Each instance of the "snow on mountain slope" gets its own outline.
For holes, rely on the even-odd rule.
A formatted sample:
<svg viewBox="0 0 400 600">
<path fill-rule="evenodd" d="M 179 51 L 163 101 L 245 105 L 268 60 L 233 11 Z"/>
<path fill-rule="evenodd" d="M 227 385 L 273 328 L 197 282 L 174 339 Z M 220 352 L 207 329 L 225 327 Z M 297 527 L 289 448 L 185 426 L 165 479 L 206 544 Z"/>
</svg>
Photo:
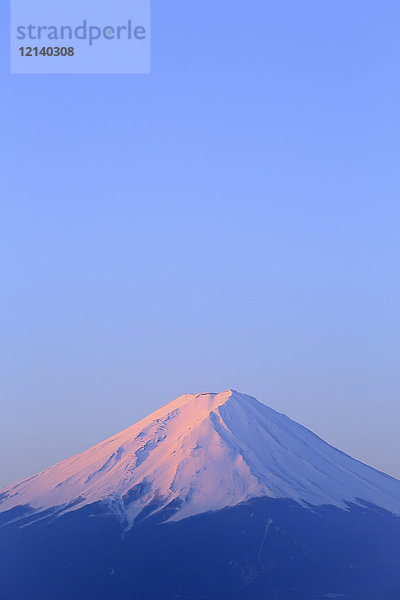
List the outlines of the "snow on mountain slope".
<svg viewBox="0 0 400 600">
<path fill-rule="evenodd" d="M 199 513 L 235 505 L 254 497 L 288 498 L 313 505 L 331 504 L 346 509 L 346 503 L 367 501 L 400 515 L 400 482 L 357 461 L 326 443 L 307 429 L 249 396 L 229 390 L 219 394 L 184 395 L 174 400 L 131 427 L 86 451 L 25 480 L 0 491 L 0 513 L 19 505 L 29 505 L 37 510 L 60 506 L 70 511 L 100 500 L 111 500 L 129 524 L 146 506 L 150 510 L 158 510 L 175 500 L 177 511 L 171 519 L 178 520 Z"/>
</svg>

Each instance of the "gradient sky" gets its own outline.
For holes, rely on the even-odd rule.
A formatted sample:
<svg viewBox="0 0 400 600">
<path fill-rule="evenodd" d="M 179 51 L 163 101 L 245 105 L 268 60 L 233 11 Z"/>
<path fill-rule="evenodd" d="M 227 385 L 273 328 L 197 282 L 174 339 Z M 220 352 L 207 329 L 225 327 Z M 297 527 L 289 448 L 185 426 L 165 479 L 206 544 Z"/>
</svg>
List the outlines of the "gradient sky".
<svg viewBox="0 0 400 600">
<path fill-rule="evenodd" d="M 1 6 L 1 110 L 2 130 L 0 249 L 1 280 L 0 395 L 0 487 L 81 451 L 124 428 L 171 399 L 185 392 L 218 391 L 231 387 L 250 394 L 304 424 L 336 446 L 370 464 L 400 478 L 400 281 L 399 270 L 400 248 L 400 6 L 398 1 L 341 0 L 331 1 L 180 2 L 153 0 L 153 71 L 151 76 L 12 76 L 8 74 L 8 12 Z"/>
</svg>

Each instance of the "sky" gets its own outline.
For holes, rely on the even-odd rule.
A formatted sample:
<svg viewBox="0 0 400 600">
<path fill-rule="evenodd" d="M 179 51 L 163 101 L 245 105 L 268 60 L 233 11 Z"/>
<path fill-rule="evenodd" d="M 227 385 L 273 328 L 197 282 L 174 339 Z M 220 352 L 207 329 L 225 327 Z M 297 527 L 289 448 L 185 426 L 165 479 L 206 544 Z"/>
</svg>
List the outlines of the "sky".
<svg viewBox="0 0 400 600">
<path fill-rule="evenodd" d="M 152 0 L 152 75 L 23 76 L 9 74 L 8 8 L 1 5 L 0 72 L 1 93 L 0 236 L 0 488 L 83 450 L 123 429 L 182 393 L 238 389 L 289 415 L 350 455 L 400 478 L 400 318 L 399 235 L 400 199 L 400 69 L 399 6 L 398 1 L 338 0 L 329 3 L 318 0 L 185 2 Z"/>
</svg>

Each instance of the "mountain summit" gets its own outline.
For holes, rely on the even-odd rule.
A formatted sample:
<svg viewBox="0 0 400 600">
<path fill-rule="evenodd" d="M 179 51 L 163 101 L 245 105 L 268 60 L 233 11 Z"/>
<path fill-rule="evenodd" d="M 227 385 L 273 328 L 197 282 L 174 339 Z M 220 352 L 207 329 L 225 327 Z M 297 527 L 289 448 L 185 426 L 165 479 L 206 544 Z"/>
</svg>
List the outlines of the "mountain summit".
<svg viewBox="0 0 400 600">
<path fill-rule="evenodd" d="M 361 505 L 372 504 L 400 515 L 400 482 L 363 464 L 331 446 L 307 429 L 249 396 L 230 389 L 221 393 L 187 394 L 175 399 L 129 428 L 84 452 L 14 485 L 0 491 L 0 513 L 22 505 L 40 513 L 56 508 L 59 515 L 102 500 L 109 503 L 110 508 L 124 522 L 127 529 L 139 518 L 167 509 L 168 520 L 178 521 L 193 515 L 236 505 L 258 497 L 291 499 L 304 506 L 332 505 L 344 509 L 351 504 Z"/>
</svg>

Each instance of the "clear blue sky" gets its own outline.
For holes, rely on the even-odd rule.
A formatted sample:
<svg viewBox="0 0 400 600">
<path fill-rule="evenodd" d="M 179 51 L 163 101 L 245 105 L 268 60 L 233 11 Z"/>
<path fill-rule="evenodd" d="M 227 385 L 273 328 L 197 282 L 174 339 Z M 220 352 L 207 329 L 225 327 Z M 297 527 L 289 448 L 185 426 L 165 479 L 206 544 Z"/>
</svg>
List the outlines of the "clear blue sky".
<svg viewBox="0 0 400 600">
<path fill-rule="evenodd" d="M 308 426 L 337 447 L 400 478 L 400 279 L 399 275 L 400 243 L 400 6 L 398 1 L 346 0 L 316 1 L 184 2 L 153 0 L 153 71 L 151 76 L 12 76 L 8 74 L 8 13 L 1 7 L 1 221 L 0 485 L 5 485 L 82 450 L 124 428 L 172 398 L 185 392 L 218 391 L 231 387 L 250 394 Z"/>
</svg>

